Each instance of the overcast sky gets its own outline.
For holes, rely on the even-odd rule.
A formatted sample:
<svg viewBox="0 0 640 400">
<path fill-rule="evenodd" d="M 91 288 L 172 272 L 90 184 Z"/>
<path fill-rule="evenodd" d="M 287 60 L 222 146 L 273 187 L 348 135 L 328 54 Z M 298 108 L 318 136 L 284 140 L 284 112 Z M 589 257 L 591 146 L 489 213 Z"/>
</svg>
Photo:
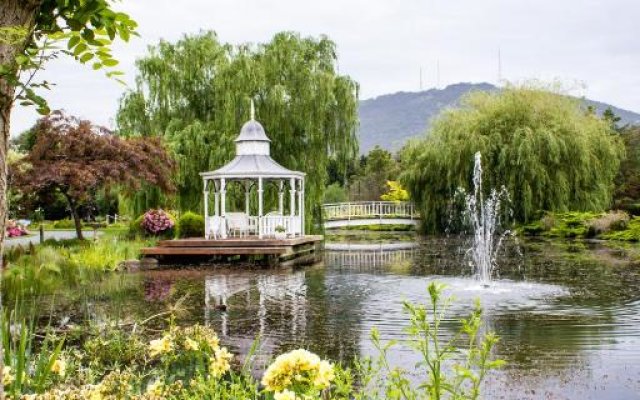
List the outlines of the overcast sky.
<svg viewBox="0 0 640 400">
<path fill-rule="evenodd" d="M 195 33 L 201 30 L 215 30 L 222 41 L 236 43 L 268 41 L 276 32 L 286 30 L 297 31 L 305 35 L 326 34 L 338 44 L 340 72 L 351 76 L 361 84 L 361 99 L 399 91 L 416 91 L 420 89 L 420 71 L 422 67 L 424 90 L 438 85 L 437 68 L 439 64 L 439 86 L 460 82 L 498 82 L 498 51 L 501 55 L 502 78 L 514 82 L 532 79 L 563 82 L 572 94 L 610 103 L 634 111 L 640 111 L 640 0 L 327 0 L 313 1 L 291 0 L 123 0 L 115 5 L 138 21 L 140 37 L 115 47 L 114 55 L 121 61 L 120 69 L 126 73 L 125 80 L 131 85 L 135 77 L 134 59 L 144 55 L 147 47 L 162 38 L 173 41 L 185 33 Z M 53 109 L 63 108 L 71 113 L 112 128 L 118 100 L 125 88 L 100 73 L 66 58 L 50 63 L 40 77 L 57 83 L 53 91 L 44 93 Z M 12 133 L 17 133 L 31 126 L 38 117 L 33 110 L 16 106 L 12 116 Z"/>
</svg>

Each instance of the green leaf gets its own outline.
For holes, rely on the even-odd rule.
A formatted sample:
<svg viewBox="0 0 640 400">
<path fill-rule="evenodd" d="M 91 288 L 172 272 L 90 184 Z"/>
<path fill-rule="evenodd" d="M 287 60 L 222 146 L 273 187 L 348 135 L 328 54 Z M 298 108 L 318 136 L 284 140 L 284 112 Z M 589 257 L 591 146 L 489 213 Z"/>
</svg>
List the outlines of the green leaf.
<svg viewBox="0 0 640 400">
<path fill-rule="evenodd" d="M 98 69 L 102 68 L 102 64 L 99 62 L 95 62 L 92 66 L 92 67 L 94 70 L 98 70 Z"/>
<path fill-rule="evenodd" d="M 92 59 L 94 56 L 94 54 L 92 53 L 84 53 L 80 58 L 80 62 L 84 64 L 85 63 Z"/>
<path fill-rule="evenodd" d="M 76 36 L 72 36 L 69 40 L 67 44 L 67 48 L 70 50 L 78 44 L 80 40 L 80 37 Z"/>
<path fill-rule="evenodd" d="M 119 30 L 119 35 L 120 37 L 123 41 L 128 42 L 130 38 L 130 34 L 128 29 L 124 28 L 123 28 Z"/>
<path fill-rule="evenodd" d="M 82 53 L 87 50 L 87 45 L 84 43 L 79 43 L 75 48 L 73 52 L 74 56 L 78 56 Z"/>
<path fill-rule="evenodd" d="M 104 59 L 102 63 L 107 67 L 111 67 L 115 66 L 119 63 L 118 60 L 112 59 Z"/>
<path fill-rule="evenodd" d="M 29 63 L 30 59 L 30 58 L 24 55 L 20 54 L 15 57 L 15 59 L 16 63 L 23 66 Z"/>
<path fill-rule="evenodd" d="M 86 41 L 90 41 L 94 40 L 95 36 L 93 30 L 92 30 L 88 28 L 84 28 L 82 32 L 82 36 Z"/>
</svg>

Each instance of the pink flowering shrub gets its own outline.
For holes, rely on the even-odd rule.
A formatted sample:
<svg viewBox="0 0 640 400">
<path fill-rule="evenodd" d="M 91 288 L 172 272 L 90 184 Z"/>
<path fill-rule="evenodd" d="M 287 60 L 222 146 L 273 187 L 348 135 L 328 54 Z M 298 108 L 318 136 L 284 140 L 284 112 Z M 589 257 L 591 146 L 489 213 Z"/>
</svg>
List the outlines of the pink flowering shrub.
<svg viewBox="0 0 640 400">
<path fill-rule="evenodd" d="M 13 237 L 17 237 L 22 236 L 30 234 L 29 233 L 24 226 L 18 224 L 14 221 L 13 220 L 9 220 L 7 221 L 6 232 L 6 236 L 10 238 Z"/>
<path fill-rule="evenodd" d="M 142 219 L 141 226 L 146 232 L 152 234 L 157 235 L 169 232 L 174 226 L 174 222 L 172 217 L 167 213 L 161 209 L 151 209 L 145 213 Z"/>
<path fill-rule="evenodd" d="M 14 226 L 16 227 L 8 227 L 7 230 L 7 236 L 10 237 L 17 237 L 22 236 L 27 234 L 26 230 L 23 228 L 19 226 Z"/>
</svg>

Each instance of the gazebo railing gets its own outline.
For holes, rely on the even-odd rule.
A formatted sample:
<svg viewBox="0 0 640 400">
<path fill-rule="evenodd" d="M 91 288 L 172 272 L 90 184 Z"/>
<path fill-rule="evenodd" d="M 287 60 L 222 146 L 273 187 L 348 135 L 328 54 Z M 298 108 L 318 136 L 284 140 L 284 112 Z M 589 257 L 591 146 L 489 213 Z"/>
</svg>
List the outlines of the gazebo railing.
<svg viewBox="0 0 640 400">
<path fill-rule="evenodd" d="M 413 219 L 419 217 L 416 212 L 414 204 L 410 202 L 376 201 L 361 201 L 362 202 L 327 203 L 322 206 L 325 220 L 339 220 L 365 218 L 408 218 Z"/>
<path fill-rule="evenodd" d="M 256 216 L 248 216 L 244 215 L 244 218 L 238 218 L 238 214 L 244 213 L 235 213 L 233 217 L 228 217 L 210 216 L 206 221 L 205 228 L 209 238 L 224 238 L 230 236 L 236 236 L 259 235 L 258 226 L 262 236 L 266 238 L 275 237 L 278 227 L 285 228 L 283 233 L 289 236 L 297 236 L 302 234 L 301 216 L 297 215 L 292 216 L 288 215 L 268 215 L 260 217 Z"/>
<path fill-rule="evenodd" d="M 277 227 L 281 227 L 284 228 L 284 232 L 289 235 L 297 235 L 301 234 L 300 216 L 274 215 L 268 215 L 262 217 L 262 232 L 263 236 L 275 236 Z"/>
</svg>

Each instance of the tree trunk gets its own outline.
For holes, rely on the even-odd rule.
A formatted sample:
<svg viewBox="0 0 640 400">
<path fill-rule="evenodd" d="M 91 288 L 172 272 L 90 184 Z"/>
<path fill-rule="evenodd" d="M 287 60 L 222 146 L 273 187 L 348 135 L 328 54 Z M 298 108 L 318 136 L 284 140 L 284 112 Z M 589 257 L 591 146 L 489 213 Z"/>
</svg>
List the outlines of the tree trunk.
<svg viewBox="0 0 640 400">
<path fill-rule="evenodd" d="M 29 34 L 21 43 L 10 43 L 0 40 L 0 65 L 11 67 L 15 65 L 15 58 L 24 48 L 30 39 L 37 11 L 42 0 L 3 0 L 0 9 L 0 28 L 13 27 L 24 27 Z M 10 116 L 15 94 L 15 87 L 10 84 L 5 77 L 0 75 L 0 267 L 4 270 L 4 252 L 5 226 L 7 214 L 7 156 L 10 133 Z M 0 339 L 0 400 L 5 400 L 3 380 L 4 364 L 4 354 L 2 346 L 3 341 Z M 1 270 L 0 273 L 0 313 L 2 313 L 1 282 Z"/>
<path fill-rule="evenodd" d="M 72 217 L 74 222 L 77 238 L 81 240 L 84 240 L 81 221 L 78 211 L 78 206 L 71 196 L 66 193 L 63 193 L 64 197 L 66 198 L 70 208 Z"/>
</svg>

